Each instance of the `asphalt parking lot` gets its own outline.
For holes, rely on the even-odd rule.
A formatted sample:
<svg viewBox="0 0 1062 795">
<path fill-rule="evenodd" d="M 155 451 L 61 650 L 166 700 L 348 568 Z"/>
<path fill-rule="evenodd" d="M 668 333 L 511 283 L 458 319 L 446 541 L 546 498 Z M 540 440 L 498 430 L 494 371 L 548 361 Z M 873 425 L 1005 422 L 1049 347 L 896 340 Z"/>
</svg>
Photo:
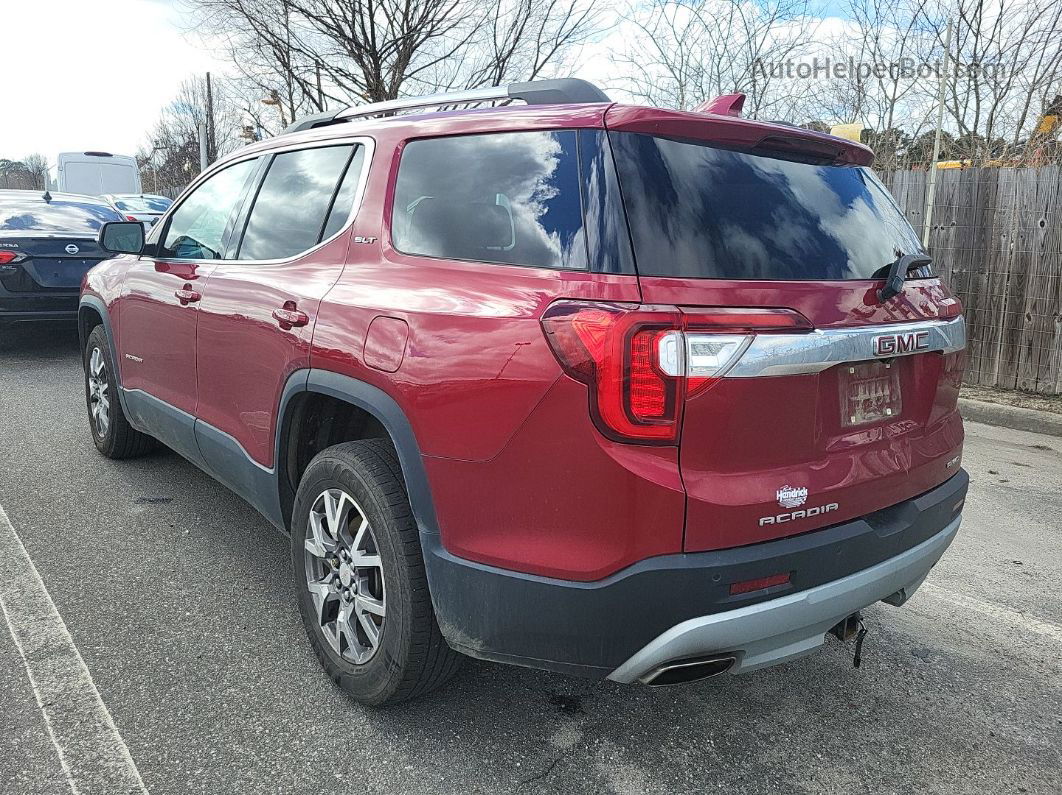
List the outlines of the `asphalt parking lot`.
<svg viewBox="0 0 1062 795">
<path fill-rule="evenodd" d="M 0 627 L 0 792 L 69 793 L 68 768 L 79 759 L 129 749 L 117 764 L 140 775 L 128 791 L 157 793 L 298 792 L 920 792 L 1061 792 L 1062 783 L 1062 439 L 970 424 L 964 464 L 973 480 L 960 537 L 907 607 L 873 606 L 861 669 L 852 668 L 851 649 L 833 641 L 815 655 L 768 671 L 655 691 L 470 661 L 446 689 L 430 698 L 385 711 L 366 710 L 345 698 L 321 672 L 307 643 L 290 592 L 287 541 L 241 501 L 171 452 L 120 463 L 98 456 L 86 428 L 76 333 L 68 327 L 38 326 L 0 334 L 0 505 L 40 576 L 87 671 L 64 677 L 63 657 L 26 649 L 25 639 L 50 630 L 8 579 L 0 584 L 8 627 Z M 95 704 L 113 719 L 113 732 L 77 720 L 79 704 Z M 81 792 L 113 791 L 103 770 L 89 771 Z"/>
</svg>

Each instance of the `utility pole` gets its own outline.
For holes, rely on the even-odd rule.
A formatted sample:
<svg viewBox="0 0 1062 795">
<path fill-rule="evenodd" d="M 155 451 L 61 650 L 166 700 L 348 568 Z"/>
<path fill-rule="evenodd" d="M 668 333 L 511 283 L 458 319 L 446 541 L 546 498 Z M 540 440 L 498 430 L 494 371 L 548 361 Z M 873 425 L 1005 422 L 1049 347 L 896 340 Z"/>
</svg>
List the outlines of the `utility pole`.
<svg viewBox="0 0 1062 795">
<path fill-rule="evenodd" d="M 199 126 L 199 139 L 200 161 L 200 173 L 205 172 L 209 164 L 207 148 L 207 126 L 205 122 L 201 122 Z"/>
<path fill-rule="evenodd" d="M 213 103 L 211 73 L 206 72 L 206 114 L 207 136 L 207 156 L 208 162 L 212 162 L 217 158 Z"/>
<path fill-rule="evenodd" d="M 928 248 L 938 170 L 937 165 L 940 151 L 945 93 L 949 73 L 950 57 L 950 47 L 952 38 L 953 22 L 949 20 L 947 24 L 945 39 L 945 55 L 943 67 L 943 74 L 940 78 L 935 135 L 932 158 L 928 177 L 927 194 L 925 200 L 923 235 L 923 246 Z"/>
</svg>

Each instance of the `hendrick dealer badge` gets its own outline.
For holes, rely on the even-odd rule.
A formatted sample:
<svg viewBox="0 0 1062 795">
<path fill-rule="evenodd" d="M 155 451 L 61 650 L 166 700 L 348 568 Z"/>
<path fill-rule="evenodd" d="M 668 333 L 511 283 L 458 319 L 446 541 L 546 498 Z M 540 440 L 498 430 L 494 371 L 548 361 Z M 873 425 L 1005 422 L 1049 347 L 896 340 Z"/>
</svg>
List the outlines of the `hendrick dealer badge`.
<svg viewBox="0 0 1062 795">
<path fill-rule="evenodd" d="M 822 505 L 765 516 L 759 518 L 759 525 L 763 526 L 790 522 L 817 516 L 838 510 L 838 503 L 829 503 Z M 779 506 L 785 508 L 796 508 L 805 504 L 808 497 L 808 489 L 804 487 L 793 487 L 787 484 L 777 490 L 776 497 Z"/>
</svg>

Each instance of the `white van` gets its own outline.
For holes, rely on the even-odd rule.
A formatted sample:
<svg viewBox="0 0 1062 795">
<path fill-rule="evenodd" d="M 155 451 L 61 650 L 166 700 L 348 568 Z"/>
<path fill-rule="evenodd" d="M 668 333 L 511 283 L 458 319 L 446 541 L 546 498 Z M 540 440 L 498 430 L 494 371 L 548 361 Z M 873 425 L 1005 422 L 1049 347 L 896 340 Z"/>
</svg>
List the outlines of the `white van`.
<svg viewBox="0 0 1062 795">
<path fill-rule="evenodd" d="M 57 190 L 61 192 L 92 195 L 117 194 L 140 194 L 142 190 L 138 167 L 135 158 L 127 155 L 117 155 L 106 152 L 90 151 L 59 153 L 57 160 Z"/>
</svg>

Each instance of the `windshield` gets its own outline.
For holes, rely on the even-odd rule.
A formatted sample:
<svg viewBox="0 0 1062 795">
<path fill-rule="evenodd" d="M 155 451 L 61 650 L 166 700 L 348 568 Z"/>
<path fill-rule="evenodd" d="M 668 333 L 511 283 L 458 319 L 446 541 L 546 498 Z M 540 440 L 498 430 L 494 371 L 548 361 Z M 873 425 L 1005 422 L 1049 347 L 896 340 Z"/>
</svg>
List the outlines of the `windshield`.
<svg viewBox="0 0 1062 795">
<path fill-rule="evenodd" d="M 127 212 L 164 213 L 172 204 L 172 200 L 159 197 L 154 197 L 138 196 L 136 197 L 125 197 L 117 198 L 114 203 L 118 209 Z"/>
<path fill-rule="evenodd" d="M 883 278 L 890 264 L 903 254 L 924 253 L 918 238 L 886 190 L 869 169 L 799 163 L 642 134 L 610 133 L 640 274 L 692 278 L 779 280 L 842 280 Z"/>
<path fill-rule="evenodd" d="M 21 231 L 33 231 L 95 234 L 104 222 L 124 220 L 116 211 L 107 205 L 90 202 L 67 201 L 56 199 L 46 202 L 36 194 L 29 197 L 13 197 L 0 195 L 0 232 Z"/>
</svg>

